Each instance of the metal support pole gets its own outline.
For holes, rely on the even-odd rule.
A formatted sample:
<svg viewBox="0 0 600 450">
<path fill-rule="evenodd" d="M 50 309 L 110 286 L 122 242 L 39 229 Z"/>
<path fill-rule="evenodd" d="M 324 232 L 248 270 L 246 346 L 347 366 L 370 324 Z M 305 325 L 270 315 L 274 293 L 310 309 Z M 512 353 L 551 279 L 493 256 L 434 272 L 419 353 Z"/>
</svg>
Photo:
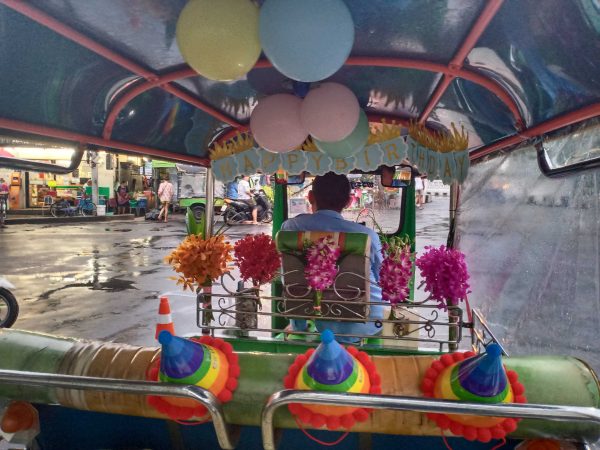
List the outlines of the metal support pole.
<svg viewBox="0 0 600 450">
<path fill-rule="evenodd" d="M 204 236 L 207 239 L 211 237 L 213 233 L 214 215 L 214 175 L 212 169 L 209 167 L 206 174 L 206 187 L 205 222 Z"/>
<path fill-rule="evenodd" d="M 0 370 L 0 384 L 30 385 L 55 388 L 117 392 L 127 394 L 152 395 L 178 397 L 192 399 L 197 401 L 206 407 L 211 416 L 219 444 L 224 449 L 234 449 L 237 441 L 237 436 L 230 436 L 230 431 L 224 417 L 222 405 L 212 393 L 198 386 L 117 379 L 66 375 L 46 373 L 6 370 Z"/>
<path fill-rule="evenodd" d="M 97 151 L 87 150 L 90 155 L 91 174 L 92 184 L 92 201 L 95 205 L 99 205 L 99 192 L 98 169 L 98 160 L 99 160 Z"/>
<path fill-rule="evenodd" d="M 592 422 L 600 425 L 600 409 L 588 407 L 578 407 L 551 405 L 521 404 L 496 404 L 470 403 L 457 401 L 382 395 L 359 394 L 290 390 L 283 390 L 272 395 L 263 409 L 262 414 L 262 427 L 263 445 L 266 450 L 275 450 L 274 427 L 274 413 L 281 406 L 292 403 L 300 403 L 394 410 L 427 412 L 504 417 L 539 419 L 558 421 Z"/>
</svg>

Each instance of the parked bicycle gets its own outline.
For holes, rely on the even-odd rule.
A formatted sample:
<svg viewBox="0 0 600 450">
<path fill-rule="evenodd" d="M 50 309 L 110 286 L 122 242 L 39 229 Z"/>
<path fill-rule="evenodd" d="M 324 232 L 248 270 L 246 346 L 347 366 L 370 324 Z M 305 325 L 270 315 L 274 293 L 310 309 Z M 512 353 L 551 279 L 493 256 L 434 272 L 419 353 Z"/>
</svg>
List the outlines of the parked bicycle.
<svg viewBox="0 0 600 450">
<path fill-rule="evenodd" d="M 73 206 L 66 200 L 60 200 L 52 204 L 50 208 L 50 212 L 53 217 L 63 217 L 79 215 L 86 216 L 96 216 L 96 205 L 88 198 L 82 198 L 79 202 L 77 206 Z"/>
</svg>

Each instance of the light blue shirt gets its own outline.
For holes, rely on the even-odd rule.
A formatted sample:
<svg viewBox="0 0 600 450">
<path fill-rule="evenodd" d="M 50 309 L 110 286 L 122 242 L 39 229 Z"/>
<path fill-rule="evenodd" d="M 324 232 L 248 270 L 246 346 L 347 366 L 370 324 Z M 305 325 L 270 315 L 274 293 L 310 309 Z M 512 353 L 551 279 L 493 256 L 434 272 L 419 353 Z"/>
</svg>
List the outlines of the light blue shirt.
<svg viewBox="0 0 600 450">
<path fill-rule="evenodd" d="M 340 213 L 332 210 L 320 210 L 312 214 L 302 214 L 283 223 L 281 229 L 285 231 L 323 231 L 361 233 L 368 234 L 371 239 L 370 259 L 371 265 L 371 281 L 379 282 L 379 273 L 382 262 L 381 242 L 376 232 L 360 224 L 346 220 Z M 378 333 L 383 329 L 377 327 L 374 322 L 358 323 L 327 321 L 316 321 L 317 330 L 329 329 L 336 334 L 373 335 Z M 369 318 L 374 319 L 383 319 L 384 309 L 383 305 L 371 305 Z M 375 285 L 370 285 L 371 302 L 381 302 L 381 289 Z M 306 321 L 291 319 L 294 330 L 302 331 L 306 329 Z M 354 342 L 356 339 L 339 337 L 338 342 Z"/>
</svg>

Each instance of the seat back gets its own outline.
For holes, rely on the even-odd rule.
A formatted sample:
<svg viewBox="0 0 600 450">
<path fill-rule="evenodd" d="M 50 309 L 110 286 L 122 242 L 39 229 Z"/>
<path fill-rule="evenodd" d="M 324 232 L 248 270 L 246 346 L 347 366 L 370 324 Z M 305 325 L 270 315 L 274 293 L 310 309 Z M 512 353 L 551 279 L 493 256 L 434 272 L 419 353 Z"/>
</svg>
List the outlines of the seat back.
<svg viewBox="0 0 600 450">
<path fill-rule="evenodd" d="M 309 231 L 279 231 L 276 237 L 277 248 L 282 255 L 283 281 L 285 301 L 285 314 L 290 317 L 312 315 L 315 294 L 310 288 L 304 274 L 305 268 L 304 248 L 307 242 L 316 242 L 320 239 L 327 236 L 331 237 L 341 248 L 341 255 L 338 261 L 339 270 L 335 285 L 323 292 L 322 317 L 329 319 L 365 319 L 369 316 L 370 282 L 370 250 L 371 244 L 369 235 L 361 233 L 352 233 Z"/>
</svg>

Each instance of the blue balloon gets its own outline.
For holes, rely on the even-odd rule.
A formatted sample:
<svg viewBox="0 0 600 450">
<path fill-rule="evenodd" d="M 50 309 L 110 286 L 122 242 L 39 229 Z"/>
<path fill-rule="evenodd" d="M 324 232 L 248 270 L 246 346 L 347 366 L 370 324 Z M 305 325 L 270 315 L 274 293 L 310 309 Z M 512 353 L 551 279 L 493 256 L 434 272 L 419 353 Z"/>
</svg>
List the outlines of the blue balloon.
<svg viewBox="0 0 600 450">
<path fill-rule="evenodd" d="M 351 134 L 343 140 L 334 142 L 321 141 L 314 139 L 315 145 L 320 151 L 333 158 L 345 158 L 353 156 L 364 147 L 368 140 L 370 131 L 368 119 L 364 111 L 361 108 L 357 125 Z"/>
<path fill-rule="evenodd" d="M 343 66 L 351 51 L 354 40 L 354 23 L 348 8 L 342 0 L 266 0 L 260 11 L 259 26 L 259 37 L 265 54 L 279 71 L 293 80 L 308 82 L 320 81 L 332 75 Z"/>
</svg>

